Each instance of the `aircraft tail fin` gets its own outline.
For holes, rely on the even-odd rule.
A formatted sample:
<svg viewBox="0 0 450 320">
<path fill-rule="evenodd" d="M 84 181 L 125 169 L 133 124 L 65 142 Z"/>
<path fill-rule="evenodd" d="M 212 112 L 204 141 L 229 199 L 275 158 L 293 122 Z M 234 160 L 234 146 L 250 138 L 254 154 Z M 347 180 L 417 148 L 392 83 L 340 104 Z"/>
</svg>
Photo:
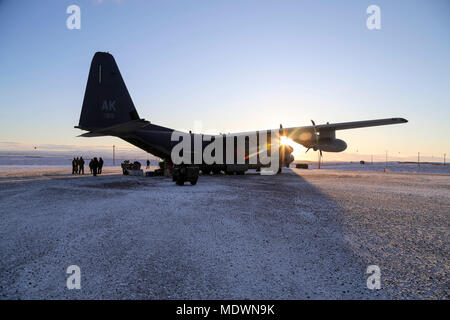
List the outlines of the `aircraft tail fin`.
<svg viewBox="0 0 450 320">
<path fill-rule="evenodd" d="M 103 128 L 107 128 L 131 121 L 140 119 L 129 93 L 126 87 L 114 58 L 111 54 L 103 52 L 96 52 L 91 63 L 79 124 L 76 128 L 91 131 L 95 131 Z"/>
</svg>

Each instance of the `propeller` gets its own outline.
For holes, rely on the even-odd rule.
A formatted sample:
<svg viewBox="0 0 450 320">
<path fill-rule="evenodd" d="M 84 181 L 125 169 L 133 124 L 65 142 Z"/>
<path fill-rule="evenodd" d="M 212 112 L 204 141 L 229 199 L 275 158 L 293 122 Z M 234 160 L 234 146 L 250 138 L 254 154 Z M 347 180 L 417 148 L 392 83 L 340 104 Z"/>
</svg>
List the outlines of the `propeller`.
<svg viewBox="0 0 450 320">
<path fill-rule="evenodd" d="M 316 145 L 319 145 L 319 136 L 317 132 L 316 125 L 314 121 L 315 120 L 311 120 L 311 122 L 313 126 L 314 133 L 316 140 Z M 320 156 L 322 156 L 322 151 L 319 147 L 318 149 L 319 149 Z M 307 153 L 308 152 L 310 148 L 308 148 L 305 153 Z"/>
<path fill-rule="evenodd" d="M 316 145 L 318 145 L 319 137 L 317 133 L 315 121 L 314 123 L 314 120 L 311 120 L 313 127 L 314 132 L 316 140 Z"/>
<path fill-rule="evenodd" d="M 287 131 L 284 129 L 282 124 L 280 124 L 280 133 L 282 136 L 286 136 Z"/>
</svg>

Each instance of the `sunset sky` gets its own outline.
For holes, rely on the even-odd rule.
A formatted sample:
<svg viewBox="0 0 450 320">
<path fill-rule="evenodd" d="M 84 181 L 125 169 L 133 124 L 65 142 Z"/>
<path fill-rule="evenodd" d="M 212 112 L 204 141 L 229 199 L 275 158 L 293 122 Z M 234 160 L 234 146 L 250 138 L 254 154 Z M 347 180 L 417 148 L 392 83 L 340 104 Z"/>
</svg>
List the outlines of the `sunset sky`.
<svg viewBox="0 0 450 320">
<path fill-rule="evenodd" d="M 424 156 L 439 157 L 450 151 L 450 1 L 384 1 L 374 0 L 334 1 L 247 1 L 243 0 L 147 1 L 128 0 L 116 1 L 16 1 L 0 0 L 0 151 L 19 150 L 61 150 L 107 148 L 114 144 L 123 149 L 135 149 L 130 145 L 116 138 L 77 138 L 81 131 L 73 128 L 78 122 L 91 59 L 96 51 L 108 51 L 113 54 L 140 116 L 156 124 L 181 130 L 191 130 L 200 122 L 205 133 L 234 132 L 294 126 L 309 125 L 312 118 L 317 123 L 350 121 L 394 117 L 403 117 L 409 120 L 408 124 L 341 131 L 337 131 L 337 137 L 346 141 L 349 147 L 343 154 L 331 155 L 325 153 L 325 158 L 344 159 L 355 154 L 368 155 L 383 155 L 387 149 L 392 156 L 415 158 L 419 150 Z M 66 8 L 73 3 L 81 7 L 81 30 L 69 30 L 66 26 Z M 368 30 L 366 9 L 371 3 L 381 7 L 381 30 Z M 316 152 L 306 154 L 300 146 L 296 151 L 296 158 L 316 159 Z"/>
</svg>

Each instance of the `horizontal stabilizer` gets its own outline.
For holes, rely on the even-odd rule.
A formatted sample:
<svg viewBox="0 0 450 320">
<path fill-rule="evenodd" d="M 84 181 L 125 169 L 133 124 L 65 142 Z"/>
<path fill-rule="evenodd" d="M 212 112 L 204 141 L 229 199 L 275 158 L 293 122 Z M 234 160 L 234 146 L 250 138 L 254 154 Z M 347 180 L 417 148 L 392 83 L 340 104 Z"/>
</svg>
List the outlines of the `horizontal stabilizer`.
<svg viewBox="0 0 450 320">
<path fill-rule="evenodd" d="M 91 137 L 106 136 L 110 135 L 114 136 L 123 135 L 137 131 L 137 130 L 150 125 L 149 121 L 142 119 L 133 120 L 116 125 L 92 131 L 79 135 L 79 137 Z M 75 125 L 75 128 L 83 129 L 84 128 Z"/>
</svg>

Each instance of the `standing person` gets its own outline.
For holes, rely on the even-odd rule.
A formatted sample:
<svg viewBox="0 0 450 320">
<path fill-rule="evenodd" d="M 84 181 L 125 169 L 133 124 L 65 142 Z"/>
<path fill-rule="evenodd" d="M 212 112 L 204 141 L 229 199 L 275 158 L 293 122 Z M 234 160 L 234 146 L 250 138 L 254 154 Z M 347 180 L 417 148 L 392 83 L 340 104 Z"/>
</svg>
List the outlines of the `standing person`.
<svg viewBox="0 0 450 320">
<path fill-rule="evenodd" d="M 84 166 L 85 162 L 83 158 L 81 157 L 80 156 L 79 163 L 79 174 L 85 175 L 84 174 Z"/>
<path fill-rule="evenodd" d="M 148 159 L 146 163 L 147 164 L 146 167 L 146 169 L 149 169 L 150 165 L 150 161 Z"/>
<path fill-rule="evenodd" d="M 100 157 L 98 163 L 98 173 L 101 174 L 102 174 L 102 170 L 103 164 L 104 163 L 102 157 Z"/>
<path fill-rule="evenodd" d="M 79 171 L 79 158 L 77 157 L 75 161 L 76 161 L 76 164 L 75 173 L 77 173 L 78 175 Z"/>
<path fill-rule="evenodd" d="M 73 158 L 72 163 L 72 174 L 75 174 L 76 172 L 77 163 L 76 162 L 76 158 Z"/>
<path fill-rule="evenodd" d="M 92 162 L 92 168 L 93 176 L 97 176 L 97 171 L 99 166 L 99 162 L 95 156 Z"/>
<path fill-rule="evenodd" d="M 92 175 L 93 171 L 93 159 L 91 159 L 89 163 L 90 172 Z"/>
</svg>

